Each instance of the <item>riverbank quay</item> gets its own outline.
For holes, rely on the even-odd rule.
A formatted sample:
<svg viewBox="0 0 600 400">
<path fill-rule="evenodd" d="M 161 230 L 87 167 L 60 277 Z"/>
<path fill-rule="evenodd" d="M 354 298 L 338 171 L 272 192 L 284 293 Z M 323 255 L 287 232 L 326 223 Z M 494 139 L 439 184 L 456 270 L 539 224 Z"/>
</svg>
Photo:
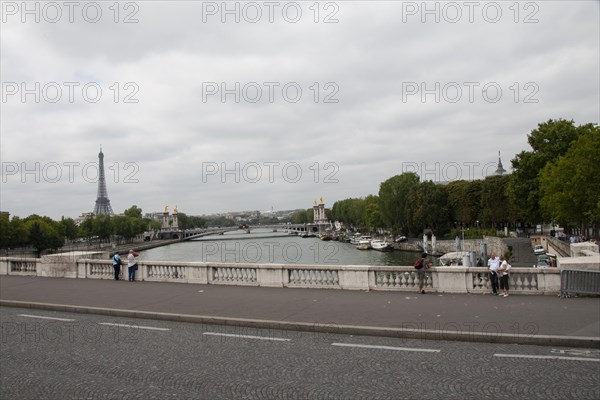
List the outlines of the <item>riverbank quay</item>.
<svg viewBox="0 0 600 400">
<path fill-rule="evenodd" d="M 285 330 L 393 337 L 411 339 L 526 344 L 594 348 L 600 348 L 600 297 L 584 297 L 561 299 L 555 296 L 512 295 L 508 297 L 494 296 L 490 294 L 462 294 L 379 291 L 361 291 L 219 285 L 183 285 L 175 283 L 115 281 L 106 279 L 73 279 L 2 275 L 0 279 L 0 306 L 4 306 L 97 314 L 234 326 L 242 332 L 254 329 Z"/>
</svg>

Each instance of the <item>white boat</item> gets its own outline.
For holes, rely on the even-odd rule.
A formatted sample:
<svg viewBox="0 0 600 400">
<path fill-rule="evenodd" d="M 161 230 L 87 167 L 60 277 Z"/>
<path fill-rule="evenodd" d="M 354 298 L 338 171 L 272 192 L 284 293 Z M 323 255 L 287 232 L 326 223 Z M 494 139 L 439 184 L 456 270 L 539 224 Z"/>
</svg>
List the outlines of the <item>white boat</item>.
<svg viewBox="0 0 600 400">
<path fill-rule="evenodd" d="M 463 259 L 465 256 L 470 257 L 470 252 L 450 252 L 446 253 L 439 258 L 440 264 L 443 266 L 463 266 Z M 479 263 L 481 257 L 476 256 L 476 262 Z"/>
<path fill-rule="evenodd" d="M 371 236 L 362 236 L 358 242 L 358 243 L 356 246 L 357 249 L 362 250 L 367 250 L 371 248 L 371 240 L 372 240 Z"/>
<path fill-rule="evenodd" d="M 387 241 L 379 239 L 372 239 L 370 243 L 372 249 L 379 251 L 393 251 L 393 247 Z"/>
<path fill-rule="evenodd" d="M 361 240 L 362 236 L 360 233 L 358 233 L 350 237 L 350 243 L 354 245 L 358 245 L 359 241 Z"/>
</svg>

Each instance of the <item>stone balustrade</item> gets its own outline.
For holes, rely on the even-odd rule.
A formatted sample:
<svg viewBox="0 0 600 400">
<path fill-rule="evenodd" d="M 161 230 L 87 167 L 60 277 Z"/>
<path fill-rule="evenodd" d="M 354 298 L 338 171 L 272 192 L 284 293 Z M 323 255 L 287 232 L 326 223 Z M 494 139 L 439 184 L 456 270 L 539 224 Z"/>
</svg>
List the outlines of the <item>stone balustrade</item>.
<svg viewBox="0 0 600 400">
<path fill-rule="evenodd" d="M 248 264 L 226 263 L 190 262 L 140 261 L 136 279 L 142 281 L 275 287 L 314 288 L 326 288 L 360 290 L 387 290 L 417 292 L 419 284 L 416 270 L 411 266 L 320 265 L 280 264 Z M 40 258 L 0 258 L 0 275 L 20 275 L 100 279 L 113 279 L 114 275 L 111 261 L 103 259 L 79 259 L 68 264 L 44 263 Z M 479 293 L 492 292 L 487 268 L 473 267 L 436 267 L 428 270 L 424 287 L 427 291 L 449 293 Z M 515 268 L 511 269 L 509 281 L 511 293 L 546 294 L 558 294 L 560 290 L 560 276 L 558 268 Z M 123 267 L 123 275 L 127 277 L 127 267 Z"/>
<path fill-rule="evenodd" d="M 0 274 L 20 275 L 29 276 L 38 276 L 39 267 L 38 267 L 41 262 L 41 259 L 35 258 L 4 257 L 0 259 Z"/>
</svg>

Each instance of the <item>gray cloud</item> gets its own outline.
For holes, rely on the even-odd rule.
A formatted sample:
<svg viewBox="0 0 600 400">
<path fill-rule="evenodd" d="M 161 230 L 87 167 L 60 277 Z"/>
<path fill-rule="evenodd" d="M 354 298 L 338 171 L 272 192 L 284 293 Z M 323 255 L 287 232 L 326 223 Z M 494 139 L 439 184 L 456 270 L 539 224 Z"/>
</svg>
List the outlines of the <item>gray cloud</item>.
<svg viewBox="0 0 600 400">
<path fill-rule="evenodd" d="M 20 93 L 2 100 L 1 155 L 4 170 L 0 208 L 17 215 L 43 214 L 58 218 L 62 215 L 74 217 L 93 208 L 96 192 L 94 180 L 83 175 L 83 166 L 97 161 L 98 146 L 103 145 L 112 207 L 119 212 L 135 203 L 148 212 L 177 204 L 182 212 L 197 214 L 244 209 L 309 208 L 313 199 L 324 196 L 329 205 L 339 199 L 377 193 L 381 181 L 412 167 L 425 178 L 443 180 L 459 164 L 463 178 L 480 178 L 501 149 L 505 169 L 514 155 L 527 148 L 526 135 L 541 122 L 553 118 L 574 119 L 576 123 L 599 122 L 599 2 L 568 1 L 519 3 L 518 23 L 511 2 L 479 2 L 470 24 L 466 7 L 459 1 L 463 17 L 457 24 L 446 21 L 453 16 L 447 2 L 426 2 L 442 11 L 439 24 L 429 14 L 424 24 L 420 15 L 402 15 L 413 6 L 421 8 L 422 2 L 336 2 L 338 24 L 315 23 L 312 2 L 298 2 L 303 13 L 299 23 L 287 23 L 277 8 L 272 24 L 263 5 L 263 19 L 257 23 L 221 21 L 219 15 L 203 17 L 201 8 L 222 2 L 136 2 L 138 24 L 114 23 L 110 3 L 104 3 L 101 21 L 91 24 L 77 17 L 73 23 L 21 22 L 20 15 L 5 15 L 0 42 L 3 90 L 11 83 L 43 86 L 53 81 L 63 89 L 61 101 L 48 102 L 52 87 L 37 103 L 31 94 L 22 103 Z M 261 165 L 262 180 L 252 183 L 231 174 L 203 176 L 202 170 L 213 163 L 251 173 L 252 162 Z M 267 178 L 268 162 L 301 166 L 302 178 L 295 182 L 278 169 L 272 183 Z M 240 99 L 202 94 L 212 82 L 231 89 L 240 84 Z M 485 21 L 480 10 L 495 3 L 501 7 L 502 16 L 496 24 Z M 286 100 L 281 90 L 286 83 L 299 86 L 303 94 L 296 104 Z M 82 88 L 91 82 L 102 90 L 102 97 L 94 104 L 83 97 Z M 335 163 L 335 182 L 324 182 L 327 162 Z M 62 166 L 61 180 L 48 182 L 54 162 Z M 40 165 L 40 180 L 20 170 L 23 162 L 28 169 Z M 321 3 L 319 21 L 336 10 Z M 77 82 L 71 103 L 64 82 Z M 277 82 L 273 102 L 269 102 L 269 86 L 264 82 Z M 70 183 L 65 163 L 78 163 Z M 498 87 L 503 93 L 496 103 L 488 99 Z M 119 20 L 136 9 L 120 9 Z M 250 102 L 256 95 L 257 85 L 263 92 L 259 101 Z M 538 19 L 538 23 L 522 23 L 527 16 Z M 249 7 L 246 3 L 227 2 L 229 6 Z M 327 94 L 338 103 L 324 103 Z M 319 101 L 314 101 L 317 82 Z"/>
</svg>

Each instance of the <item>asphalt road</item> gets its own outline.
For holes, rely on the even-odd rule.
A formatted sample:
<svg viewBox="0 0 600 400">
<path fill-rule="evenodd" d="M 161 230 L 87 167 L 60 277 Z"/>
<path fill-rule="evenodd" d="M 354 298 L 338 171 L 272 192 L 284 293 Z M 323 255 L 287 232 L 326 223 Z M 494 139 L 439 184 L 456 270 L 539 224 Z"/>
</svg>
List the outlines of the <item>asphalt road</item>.
<svg viewBox="0 0 600 400">
<path fill-rule="evenodd" d="M 356 399 L 595 399 L 600 398 L 600 351 L 593 350 L 514 345 L 417 340 L 258 329 L 243 327 L 194 324 L 0 307 L 0 398 L 7 399 Z"/>
<path fill-rule="evenodd" d="M 509 246 L 512 246 L 512 254 L 511 265 L 515 267 L 532 267 L 534 264 L 537 265 L 537 257 L 534 252 L 531 243 L 531 239 L 527 238 L 506 238 L 502 240 Z"/>
</svg>

